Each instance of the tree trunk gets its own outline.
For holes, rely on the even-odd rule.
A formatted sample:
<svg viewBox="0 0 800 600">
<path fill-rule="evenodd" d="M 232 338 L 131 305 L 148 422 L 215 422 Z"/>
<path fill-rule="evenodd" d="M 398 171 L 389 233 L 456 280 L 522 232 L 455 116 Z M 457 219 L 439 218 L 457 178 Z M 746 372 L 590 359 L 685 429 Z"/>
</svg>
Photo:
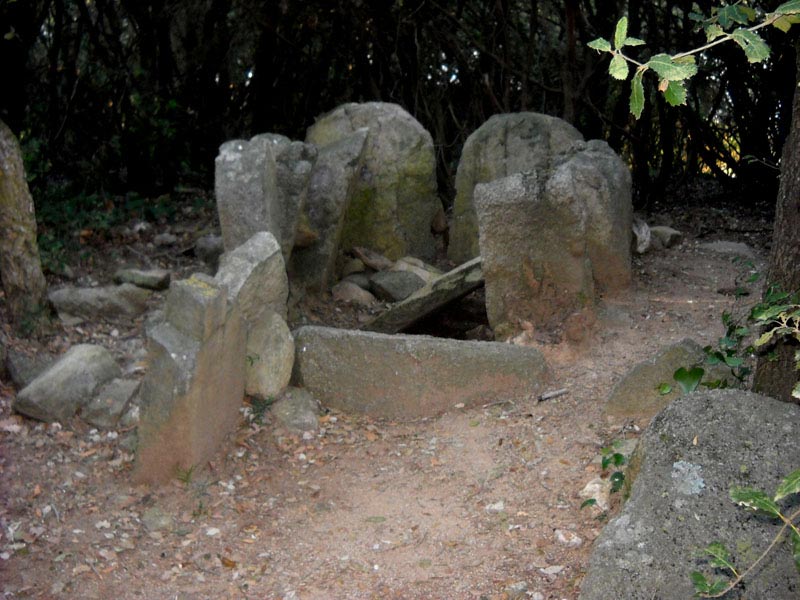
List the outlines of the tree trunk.
<svg viewBox="0 0 800 600">
<path fill-rule="evenodd" d="M 37 243 L 37 232 L 33 201 L 25 177 L 20 145 L 13 133 L 4 122 L 0 120 L 0 275 L 11 320 L 15 326 L 33 326 L 37 320 L 45 303 L 46 283 L 42 272 Z"/>
<path fill-rule="evenodd" d="M 784 144 L 781 161 L 781 176 L 775 218 L 773 238 L 767 282 L 779 285 L 783 290 L 792 292 L 800 290 L 800 41 L 796 45 L 797 73 L 790 132 Z M 800 350 L 800 345 L 794 340 L 784 338 L 776 344 L 772 360 L 767 355 L 759 357 L 754 380 L 754 390 L 782 400 L 800 402 L 791 396 L 792 389 L 800 377 L 794 358 L 795 351 Z"/>
</svg>

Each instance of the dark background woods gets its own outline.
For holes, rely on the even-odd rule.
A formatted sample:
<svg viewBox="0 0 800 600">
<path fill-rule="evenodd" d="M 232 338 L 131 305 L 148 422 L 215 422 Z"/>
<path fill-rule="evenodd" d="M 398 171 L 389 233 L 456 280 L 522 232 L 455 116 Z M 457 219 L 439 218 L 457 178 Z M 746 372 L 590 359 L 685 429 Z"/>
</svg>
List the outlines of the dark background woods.
<svg viewBox="0 0 800 600">
<path fill-rule="evenodd" d="M 674 52 L 703 44 L 704 37 L 689 17 L 693 2 L 589 0 L 151 0 L 0 0 L 0 58 L 5 83 L 0 98 L 0 116 L 21 139 L 38 211 L 79 194 L 106 205 L 131 192 L 148 199 L 182 186 L 211 187 L 216 149 L 224 140 L 270 131 L 301 139 L 314 117 L 348 101 L 382 100 L 403 105 L 431 132 L 435 140 L 442 200 L 448 205 L 460 150 L 466 137 L 494 113 L 528 110 L 564 117 L 589 138 L 606 138 L 632 165 L 638 207 L 660 198 L 667 185 L 710 173 L 744 198 L 773 200 L 777 189 L 777 162 L 789 128 L 795 79 L 793 42 L 797 27 L 787 35 L 773 29 L 763 32 L 774 53 L 765 64 L 749 66 L 741 49 L 728 43 L 701 55 L 699 75 L 691 81 L 687 106 L 670 108 L 649 84 L 646 111 L 637 123 L 628 116 L 628 84 L 611 80 L 606 71 L 609 59 L 585 47 L 594 37 L 611 37 L 618 17 L 629 14 L 629 34 L 647 40 L 647 52 Z M 708 15 L 713 2 L 695 2 Z M 758 3 L 769 11 L 778 1 Z"/>
</svg>

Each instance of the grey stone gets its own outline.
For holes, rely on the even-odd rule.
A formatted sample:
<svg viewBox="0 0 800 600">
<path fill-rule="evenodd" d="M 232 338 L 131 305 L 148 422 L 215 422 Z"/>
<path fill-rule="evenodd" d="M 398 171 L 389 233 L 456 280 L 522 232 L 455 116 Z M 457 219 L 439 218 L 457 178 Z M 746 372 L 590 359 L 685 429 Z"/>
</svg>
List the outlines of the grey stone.
<svg viewBox="0 0 800 600">
<path fill-rule="evenodd" d="M 448 257 L 457 263 L 463 263 L 479 255 L 478 227 L 473 198 L 475 184 L 489 182 L 521 171 L 536 171 L 549 168 L 553 156 L 567 150 L 574 141 L 583 140 L 582 135 L 571 125 L 560 119 L 543 114 L 523 112 L 519 113 L 494 115 L 468 137 L 464 145 L 456 176 L 456 195 L 451 223 L 448 250 Z"/>
<path fill-rule="evenodd" d="M 370 290 L 380 299 L 390 302 L 402 301 L 421 288 L 425 285 L 425 281 L 415 273 L 408 271 L 383 271 L 373 274 L 370 278 Z"/>
<path fill-rule="evenodd" d="M 165 232 L 155 235 L 153 239 L 153 243 L 157 246 L 170 246 L 176 244 L 178 241 L 178 237 L 170 232 Z"/>
<path fill-rule="evenodd" d="M 224 244 L 221 236 L 211 235 L 205 235 L 196 240 L 194 249 L 196 257 L 205 263 L 208 267 L 212 274 L 217 272 L 220 257 L 224 251 Z"/>
<path fill-rule="evenodd" d="M 167 513 L 160 506 L 153 506 L 144 510 L 141 517 L 142 523 L 148 531 L 153 532 L 171 530 L 174 524 L 174 520 L 172 516 Z"/>
<path fill-rule="evenodd" d="M 756 253 L 751 247 L 744 243 L 720 240 L 698 244 L 700 249 L 709 251 L 724 255 L 737 256 L 749 259 L 756 259 Z"/>
<path fill-rule="evenodd" d="M 674 401 L 654 419 L 642 437 L 629 472 L 633 483 L 629 500 L 596 540 L 587 575 L 582 583 L 580 600 L 637 600 L 691 598 L 695 594 L 689 575 L 695 569 L 719 577 L 722 573 L 712 568 L 701 550 L 714 540 L 724 543 L 743 572 L 770 543 L 782 524 L 775 519 L 762 518 L 732 502 L 727 495 L 733 486 L 763 489 L 770 497 L 783 477 L 800 462 L 800 447 L 796 442 L 796 433 L 800 428 L 800 407 L 743 391 L 728 389 L 692 393 Z M 772 600 L 797 599 L 797 573 L 786 545 L 774 549 L 768 559 L 745 579 L 745 588 L 738 587 L 725 595 L 726 599 L 765 598 Z"/>
<path fill-rule="evenodd" d="M 354 246 L 368 246 L 392 259 L 409 254 L 425 258 L 432 257 L 436 250 L 435 239 L 431 231 L 431 223 L 441 205 L 437 196 L 434 147 L 431 136 L 411 115 L 398 105 L 378 102 L 346 104 L 321 117 L 307 131 L 307 141 L 322 147 L 351 135 L 363 126 L 369 129 L 363 160 L 347 211 L 340 247 L 345 251 Z"/>
<path fill-rule="evenodd" d="M 292 335 L 284 319 L 274 312 L 270 312 L 260 318 L 260 320 L 250 327 L 247 335 L 246 374 L 245 390 L 248 395 L 264 400 L 278 396 L 287 386 L 291 377 L 295 350 Z"/>
<path fill-rule="evenodd" d="M 314 291 L 326 290 L 334 280 L 336 264 L 347 210 L 354 190 L 358 172 L 361 168 L 368 128 L 361 128 L 354 133 L 321 148 L 311 173 L 305 209 L 309 226 L 318 236 L 317 241 L 304 248 L 297 248 L 293 251 L 290 268 L 293 281 L 297 281 L 307 289 Z"/>
<path fill-rule="evenodd" d="M 364 326 L 364 329 L 384 333 L 396 333 L 408 327 L 418 320 L 428 315 L 449 303 L 462 297 L 483 285 L 483 276 L 481 266 L 481 258 L 477 257 L 443 275 L 420 289 L 405 300 L 391 306 L 386 311 Z"/>
<path fill-rule="evenodd" d="M 119 269 L 114 275 L 114 280 L 116 284 L 129 283 L 145 289 L 156 290 L 163 290 L 169 287 L 171 277 L 171 273 L 164 269 L 152 269 L 148 270 L 132 269 Z"/>
<path fill-rule="evenodd" d="M 90 402 L 81 411 L 80 415 L 82 420 L 100 429 L 110 429 L 115 427 L 129 406 L 132 399 L 138 390 L 140 383 L 135 380 L 117 378 L 109 382 L 100 388 Z"/>
<path fill-rule="evenodd" d="M 419 259 L 414 257 L 407 256 L 398 259 L 390 269 L 390 271 L 406 271 L 416 274 L 426 285 L 442 276 L 443 272 Z"/>
<path fill-rule="evenodd" d="M 410 419 L 436 415 L 460 403 L 471 406 L 535 394 L 546 381 L 548 369 L 538 349 L 491 342 L 471 342 L 421 336 L 393 335 L 319 327 L 303 327 L 295 331 L 296 358 L 293 379 L 294 385 L 301 385 L 325 405 L 341 410 L 394 419 Z"/>
<path fill-rule="evenodd" d="M 342 279 L 342 282 L 352 283 L 360 287 L 365 290 L 369 290 L 370 279 L 370 275 L 365 272 L 359 272 L 350 274 Z"/>
<path fill-rule="evenodd" d="M 380 253 L 365 247 L 354 246 L 351 251 L 357 258 L 363 262 L 365 266 L 376 271 L 389 270 L 394 266 L 395 262 Z"/>
<path fill-rule="evenodd" d="M 358 258 L 352 258 L 347 260 L 346 260 L 341 270 L 341 275 L 342 279 L 354 274 L 363 274 L 366 270 L 366 266 L 362 260 Z"/>
<path fill-rule="evenodd" d="M 282 397 L 275 402 L 270 408 L 271 412 L 280 423 L 288 429 L 301 432 L 310 431 L 316 431 L 318 427 L 318 418 L 320 414 L 319 404 L 309 392 L 301 388 L 292 387 L 286 390 Z"/>
<path fill-rule="evenodd" d="M 721 366 L 710 366 L 705 364 L 706 353 L 694 340 L 687 338 L 678 343 L 665 347 L 653 357 L 634 366 L 619 381 L 609 395 L 606 406 L 607 415 L 617 418 L 637 418 L 650 419 L 681 394 L 681 388 L 673 377 L 676 370 L 682 367 L 688 370 L 695 366 L 701 366 L 707 372 L 702 381 L 724 380 L 731 386 L 736 382 L 729 369 Z M 663 395 L 658 388 L 663 383 L 668 384 L 673 390 Z"/>
<path fill-rule="evenodd" d="M 671 248 L 680 244 L 683 240 L 683 233 L 668 226 L 652 226 L 650 229 L 652 236 L 658 239 L 662 247 L 667 248 Z"/>
<path fill-rule="evenodd" d="M 126 283 L 118 286 L 107 286 L 87 288 L 66 287 L 49 292 L 48 298 L 56 309 L 60 318 L 68 325 L 73 325 L 88 320 L 104 320 L 113 322 L 126 321 L 141 316 L 147 309 L 147 301 L 153 292 Z"/>
<path fill-rule="evenodd" d="M 214 279 L 204 274 L 194 274 L 190 278 L 174 282 L 167 297 L 165 312 L 165 318 L 174 327 L 183 334 L 201 342 L 205 341 L 217 330 L 224 325 L 227 316 L 228 306 L 227 289 L 218 285 Z"/>
<path fill-rule="evenodd" d="M 371 307 L 377 305 L 378 301 L 372 293 L 352 281 L 342 281 L 335 285 L 331 291 L 333 299 L 338 302 L 349 303 L 365 307 Z"/>
<path fill-rule="evenodd" d="M 86 405 L 101 386 L 120 375 L 121 371 L 111 355 L 105 348 L 93 345 L 83 344 L 74 346 L 22 390 L 18 394 L 13 402 L 14 410 L 33 418 L 45 421 L 67 421 Z"/>
<path fill-rule="evenodd" d="M 285 265 L 278 242 L 272 234 L 263 231 L 255 234 L 244 243 L 221 257 L 219 269 L 215 277 L 217 282 L 227 287 L 229 300 L 238 304 L 246 321 L 251 324 L 257 323 L 264 311 L 273 311 L 286 320 L 289 288 Z"/>
<path fill-rule="evenodd" d="M 25 387 L 54 363 L 56 358 L 52 353 L 41 351 L 33 355 L 25 354 L 11 347 L 7 351 L 7 355 L 5 363 L 8 376 L 18 390 Z"/>
</svg>

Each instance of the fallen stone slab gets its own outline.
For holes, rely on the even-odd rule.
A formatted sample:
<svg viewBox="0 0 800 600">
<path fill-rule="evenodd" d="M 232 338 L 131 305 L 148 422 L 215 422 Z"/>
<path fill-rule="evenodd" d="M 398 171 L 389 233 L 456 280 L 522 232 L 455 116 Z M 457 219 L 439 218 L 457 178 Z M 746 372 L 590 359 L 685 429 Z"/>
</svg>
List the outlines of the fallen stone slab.
<svg viewBox="0 0 800 600">
<path fill-rule="evenodd" d="M 749 259 L 756 259 L 756 253 L 751 247 L 744 243 L 720 240 L 700 244 L 699 247 L 702 250 L 706 250 L 720 254 Z"/>
<path fill-rule="evenodd" d="M 32 355 L 21 352 L 10 346 L 7 351 L 5 366 L 8 376 L 17 389 L 23 389 L 55 362 L 56 357 L 48 352 L 42 351 Z"/>
<path fill-rule="evenodd" d="M 80 409 L 88 403 L 100 387 L 121 374 L 120 368 L 106 349 L 100 346 L 84 344 L 74 346 L 19 393 L 14 400 L 12 405 L 15 411 L 35 419 L 49 422 L 56 421 L 65 422 L 75 416 Z"/>
<path fill-rule="evenodd" d="M 394 335 L 312 326 L 305 326 L 295 331 L 296 356 L 293 383 L 306 389 L 324 405 L 343 411 L 399 420 L 435 416 L 460 403 L 471 407 L 502 400 L 521 399 L 537 393 L 548 377 L 548 369 L 542 354 L 534 348 L 491 342 L 462 341 L 424 336 Z"/>
<path fill-rule="evenodd" d="M 128 320 L 142 315 L 147 309 L 147 301 L 153 292 L 128 283 L 116 286 L 104 286 L 93 288 L 84 288 L 66 287 L 51 291 L 47 297 L 56 309 L 61 320 L 70 326 L 88 320 L 102 320 L 113 321 Z"/>
<path fill-rule="evenodd" d="M 481 258 L 477 257 L 463 264 L 429 283 L 403 301 L 393 305 L 385 312 L 364 326 L 364 330 L 386 333 L 396 333 L 405 329 L 420 319 L 439 309 L 449 303 L 462 297 L 483 285 L 483 276 L 481 266 Z"/>
<path fill-rule="evenodd" d="M 162 269 L 152 269 L 148 270 L 134 269 L 118 269 L 114 275 L 114 282 L 118 284 L 129 283 L 142 288 L 153 290 L 164 290 L 168 288 L 170 283 L 171 274 L 168 270 Z"/>
<path fill-rule="evenodd" d="M 382 300 L 389 302 L 394 302 L 401 301 L 407 298 L 425 285 L 424 280 L 415 273 L 408 271 L 381 271 L 370 276 L 370 291 L 377 297 Z"/>
<path fill-rule="evenodd" d="M 645 600 L 695 597 L 690 572 L 699 570 L 709 576 L 726 578 L 721 570 L 715 570 L 701 550 L 717 540 L 726 546 L 740 571 L 745 571 L 768 546 L 781 527 L 780 521 L 758 516 L 731 501 L 728 495 L 732 486 L 762 489 L 771 498 L 781 480 L 800 464 L 800 447 L 797 443 L 797 432 L 800 428 L 800 407 L 748 392 L 728 389 L 696 392 L 677 399 L 654 419 L 638 443 L 627 477 L 633 481 L 631 493 L 620 514 L 607 525 L 596 540 L 587 575 L 581 585 L 580 600 Z M 745 585 L 725 594 L 726 599 L 760 598 L 774 600 L 797 600 L 798 576 L 788 544 L 775 547 L 769 557 L 745 579 Z M 778 503 L 786 509 L 790 498 Z"/>
<path fill-rule="evenodd" d="M 109 382 L 100 388 L 94 397 L 81 411 L 80 416 L 83 421 L 100 429 L 110 429 L 115 427 L 129 406 L 140 385 L 139 381 L 135 380 L 117 378 Z"/>
</svg>

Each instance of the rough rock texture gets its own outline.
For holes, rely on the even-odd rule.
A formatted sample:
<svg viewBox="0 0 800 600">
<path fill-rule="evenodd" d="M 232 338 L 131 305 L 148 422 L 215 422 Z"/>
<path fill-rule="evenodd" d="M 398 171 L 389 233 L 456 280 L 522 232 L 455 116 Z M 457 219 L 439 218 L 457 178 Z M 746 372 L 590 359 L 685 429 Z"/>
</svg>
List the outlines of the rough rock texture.
<svg viewBox="0 0 800 600">
<path fill-rule="evenodd" d="M 265 311 L 273 311 L 285 319 L 287 315 L 288 280 L 283 259 L 278 242 L 272 234 L 263 231 L 255 234 L 244 243 L 232 251 L 226 253 L 221 257 L 218 271 L 215 277 L 217 282 L 227 287 L 230 300 L 236 299 L 240 306 L 244 318 L 251 324 L 256 323 Z"/>
<path fill-rule="evenodd" d="M 377 305 L 378 301 L 373 294 L 359 286 L 357 283 L 350 281 L 343 281 L 336 284 L 331 290 L 332 298 L 338 302 L 351 303 L 356 305 L 368 307 Z"/>
<path fill-rule="evenodd" d="M 606 526 L 596 541 L 588 572 L 581 585 L 581 600 L 638 600 L 692 598 L 694 591 L 688 574 L 697 569 L 709 575 L 714 572 L 706 558 L 698 558 L 698 551 L 714 541 L 722 541 L 732 554 L 735 563 L 743 569 L 752 564 L 780 529 L 779 524 L 735 505 L 727 496 L 732 486 L 761 488 L 771 497 L 781 479 L 800 463 L 800 447 L 797 443 L 797 432 L 800 428 L 800 407 L 763 396 L 731 389 L 697 392 L 675 400 L 651 422 L 634 455 L 630 475 L 635 475 L 631 495 L 620 514 Z M 798 576 L 786 543 L 775 549 L 769 559 L 746 580 L 746 589 L 737 588 L 724 598 L 786 600 L 798 598 Z"/>
<path fill-rule="evenodd" d="M 164 269 L 152 269 L 148 270 L 134 269 L 119 269 L 114 275 L 114 282 L 118 284 L 125 283 L 129 283 L 146 289 L 157 290 L 164 290 L 169 287 L 171 276 L 170 272 Z"/>
<path fill-rule="evenodd" d="M 442 271 L 414 257 L 407 256 L 398 259 L 390 269 L 392 271 L 407 271 L 415 274 L 427 284 L 437 279 L 443 275 Z"/>
<path fill-rule="evenodd" d="M 246 340 L 241 311 L 237 302 L 227 303 L 227 289 L 208 277 L 196 275 L 189 279 L 173 283 L 167 298 L 166 321 L 157 324 L 148 330 L 148 369 L 140 390 L 140 408 L 139 441 L 134 478 L 140 482 L 160 483 L 173 478 L 178 468 L 186 469 L 203 464 L 212 457 L 226 435 L 236 427 L 244 391 L 245 371 L 244 351 Z"/>
<path fill-rule="evenodd" d="M 721 240 L 711 241 L 698 245 L 702 250 L 708 250 L 722 254 L 750 259 L 756 258 L 756 253 L 751 247 L 744 243 Z"/>
<path fill-rule="evenodd" d="M 340 410 L 393 419 L 411 419 L 439 414 L 458 403 L 473 406 L 505 399 L 518 398 L 538 392 L 547 375 L 547 366 L 540 352 L 533 348 L 489 342 L 469 342 L 423 336 L 392 335 L 310 326 L 295 331 L 296 356 L 293 382 L 304 387 L 323 404 Z"/>
<path fill-rule="evenodd" d="M 460 298 L 483 285 L 483 276 L 481 266 L 481 258 L 477 257 L 463 264 L 421 288 L 405 300 L 394 305 L 366 325 L 364 329 L 377 332 L 388 333 L 396 333 L 408 327 L 418 320 L 430 314 L 448 303 Z"/>
<path fill-rule="evenodd" d="M 128 283 L 116 286 L 104 286 L 93 288 L 84 288 L 66 287 L 51 291 L 48 295 L 49 300 L 55 307 L 60 318 L 68 325 L 78 324 L 84 321 L 101 320 L 112 321 L 129 320 L 142 315 L 147 309 L 147 301 L 153 292 Z"/>
<path fill-rule="evenodd" d="M 263 400 L 278 396 L 286 387 L 290 381 L 294 359 L 294 341 L 285 320 L 274 312 L 269 312 L 261 317 L 247 332 L 246 367 L 245 391 L 249 395 Z"/>
<path fill-rule="evenodd" d="M 196 240 L 194 250 L 196 257 L 203 261 L 212 275 L 216 273 L 219 264 L 219 260 L 224 251 L 224 244 L 221 236 L 211 235 L 207 235 L 201 237 Z"/>
<path fill-rule="evenodd" d="M 45 421 L 57 421 L 66 422 L 90 401 L 95 392 L 104 384 L 120 375 L 121 371 L 109 352 L 103 347 L 86 344 L 82 344 L 73 347 L 21 391 L 16 397 L 13 403 L 14 410 L 33 418 Z"/>
<path fill-rule="evenodd" d="M 100 429 L 110 429 L 115 427 L 129 406 L 140 385 L 140 381 L 117 378 L 109 382 L 100 388 L 92 399 L 81 411 L 80 415 L 82 420 Z"/>
<path fill-rule="evenodd" d="M 477 215 L 474 208 L 473 193 L 476 184 L 495 180 L 518 172 L 548 169 L 553 156 L 567 150 L 574 141 L 583 140 L 582 135 L 571 125 L 560 119 L 543 114 L 522 112 L 518 113 L 494 115 L 469 136 L 464 145 L 456 176 L 456 195 L 450 229 L 448 256 L 457 263 L 463 263 L 479 254 Z"/>
<path fill-rule="evenodd" d="M 292 387 L 286 390 L 282 397 L 270 407 L 270 412 L 285 428 L 300 432 L 317 430 L 319 424 L 318 420 L 320 413 L 319 404 L 307 390 Z"/>
<path fill-rule="evenodd" d="M 8 347 L 5 362 L 5 367 L 9 378 L 13 382 L 17 389 L 21 389 L 25 387 L 54 363 L 57 357 L 45 351 L 41 351 L 34 354 L 26 354 L 21 352 L 13 347 Z"/>
<path fill-rule="evenodd" d="M 404 300 L 425 285 L 425 281 L 415 273 L 408 271 L 384 271 L 373 274 L 370 278 L 370 290 L 380 299 L 390 302 L 395 302 Z"/>
<path fill-rule="evenodd" d="M 371 102 L 362 104 L 346 104 L 321 117 L 308 129 L 306 141 L 322 147 L 340 140 L 365 127 L 369 129 L 363 161 L 347 212 L 340 246 L 344 251 L 355 245 L 363 245 L 379 251 L 393 259 L 408 254 L 425 258 L 433 257 L 436 247 L 430 224 L 441 205 L 437 197 L 434 148 L 431 136 L 419 123 L 400 106 L 386 103 Z"/>
<path fill-rule="evenodd" d="M 305 212 L 307 216 L 308 226 L 319 237 L 305 248 L 297 248 L 293 251 L 290 266 L 293 281 L 312 291 L 324 291 L 333 283 L 345 217 L 361 165 L 369 129 L 361 128 L 354 133 L 322 147 L 310 176 Z"/>
<path fill-rule="evenodd" d="M 674 378 L 675 371 L 682 367 L 688 369 L 700 365 L 706 372 L 702 381 L 726 380 L 732 386 L 735 381 L 729 369 L 722 366 L 711 367 L 705 364 L 706 353 L 694 340 L 687 338 L 677 343 L 666 347 L 659 351 L 657 355 L 634 366 L 615 386 L 608 398 L 606 409 L 608 415 L 621 418 L 651 418 L 681 394 L 681 388 Z M 661 394 L 658 389 L 663 382 L 673 387 L 669 394 Z"/>
<path fill-rule="evenodd" d="M 475 187 L 474 201 L 479 223 L 479 237 L 486 287 L 487 316 L 492 327 L 501 338 L 516 333 L 524 321 L 550 329 L 561 325 L 568 315 L 587 307 L 591 308 L 599 294 L 627 288 L 631 279 L 630 230 L 632 214 L 630 175 L 624 164 L 603 141 L 575 142 L 568 153 L 560 155 L 551 167 L 514 175 Z"/>
</svg>

